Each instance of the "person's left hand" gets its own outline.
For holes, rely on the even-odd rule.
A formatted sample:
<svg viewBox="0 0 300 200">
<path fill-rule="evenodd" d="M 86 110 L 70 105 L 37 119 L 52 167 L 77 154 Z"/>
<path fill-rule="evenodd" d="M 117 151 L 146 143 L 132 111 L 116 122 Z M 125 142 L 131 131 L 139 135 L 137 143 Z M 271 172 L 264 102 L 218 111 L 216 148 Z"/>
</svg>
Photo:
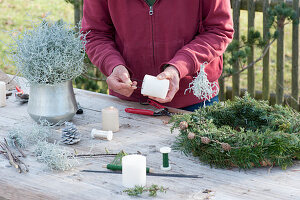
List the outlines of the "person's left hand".
<svg viewBox="0 0 300 200">
<path fill-rule="evenodd" d="M 178 70 L 173 66 L 168 66 L 164 71 L 157 76 L 158 80 L 167 79 L 170 81 L 169 90 L 165 99 L 158 98 L 149 96 L 149 98 L 159 102 L 160 103 L 164 103 L 171 102 L 175 95 L 179 89 L 180 76 Z"/>
</svg>

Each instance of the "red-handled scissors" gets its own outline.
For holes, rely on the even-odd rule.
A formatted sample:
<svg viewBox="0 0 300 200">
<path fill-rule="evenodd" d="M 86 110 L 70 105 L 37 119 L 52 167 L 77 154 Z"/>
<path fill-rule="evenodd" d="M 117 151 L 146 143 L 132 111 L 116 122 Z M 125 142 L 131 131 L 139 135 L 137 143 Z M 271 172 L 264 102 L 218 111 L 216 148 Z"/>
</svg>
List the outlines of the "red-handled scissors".
<svg viewBox="0 0 300 200">
<path fill-rule="evenodd" d="M 148 99 L 146 104 L 144 103 L 141 104 L 145 105 L 149 104 L 151 105 L 158 109 L 159 110 L 153 111 L 154 110 L 141 109 L 127 108 L 126 107 L 125 112 L 135 114 L 147 115 L 154 116 L 170 116 L 172 115 L 168 110 L 167 108 L 152 100 Z"/>
</svg>

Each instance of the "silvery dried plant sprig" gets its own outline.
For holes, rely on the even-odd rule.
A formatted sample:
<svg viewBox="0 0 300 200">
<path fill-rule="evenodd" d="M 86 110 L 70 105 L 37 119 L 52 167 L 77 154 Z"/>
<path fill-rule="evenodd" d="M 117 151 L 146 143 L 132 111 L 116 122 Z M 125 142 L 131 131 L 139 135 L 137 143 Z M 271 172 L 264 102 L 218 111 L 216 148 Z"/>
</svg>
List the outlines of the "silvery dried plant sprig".
<svg viewBox="0 0 300 200">
<path fill-rule="evenodd" d="M 54 22 L 44 18 L 40 23 L 32 22 L 31 29 L 27 29 L 23 32 L 12 32 L 11 35 L 13 43 L 9 45 L 9 60 L 13 62 L 21 73 L 28 81 L 30 83 L 47 84 L 51 85 L 56 84 L 73 79 L 83 73 L 85 69 L 83 59 L 84 61 L 85 53 L 86 35 L 80 32 L 76 33 L 70 25 L 61 20 Z"/>
<path fill-rule="evenodd" d="M 209 64 L 206 62 L 200 66 L 200 71 L 198 72 L 197 77 L 194 77 L 194 80 L 189 84 L 189 88 L 184 92 L 191 91 L 192 91 L 194 95 L 200 99 L 204 100 L 204 107 L 205 105 L 205 101 L 210 100 L 213 96 L 213 94 L 218 94 L 219 90 L 219 89 L 217 86 L 217 82 L 209 82 L 208 77 L 207 79 L 207 74 L 205 71 L 205 65 Z"/>
<path fill-rule="evenodd" d="M 71 169 L 78 164 L 78 160 L 74 157 L 74 155 L 62 147 L 57 144 L 54 144 L 45 141 L 37 143 L 35 150 L 35 154 L 37 158 L 37 160 L 41 162 L 46 164 L 50 169 L 55 170 L 65 171 Z"/>
<path fill-rule="evenodd" d="M 50 123 L 49 122 L 45 120 L 41 120 L 39 124 L 33 124 L 32 126 L 28 126 L 24 127 L 25 126 L 19 126 L 9 130 L 8 135 L 8 141 L 10 145 L 10 146 L 14 146 L 22 148 L 26 148 L 32 146 L 41 141 L 46 141 L 49 136 L 53 134 L 53 130 L 50 128 L 52 127 Z"/>
</svg>

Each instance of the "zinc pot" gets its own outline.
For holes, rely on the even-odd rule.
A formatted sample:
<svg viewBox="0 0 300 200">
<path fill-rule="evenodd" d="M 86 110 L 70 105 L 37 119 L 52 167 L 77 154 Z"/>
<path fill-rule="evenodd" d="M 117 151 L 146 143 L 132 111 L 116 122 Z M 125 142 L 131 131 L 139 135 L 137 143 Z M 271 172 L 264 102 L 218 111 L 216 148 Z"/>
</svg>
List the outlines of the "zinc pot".
<svg viewBox="0 0 300 200">
<path fill-rule="evenodd" d="M 66 121 L 70 121 L 74 116 L 77 110 L 77 105 L 73 88 L 72 81 L 68 81 L 54 85 L 36 84 L 30 84 L 30 90 L 28 106 L 28 113 L 36 122 L 40 122 L 40 120 L 46 120 L 52 124 L 57 124 L 62 123 Z"/>
</svg>

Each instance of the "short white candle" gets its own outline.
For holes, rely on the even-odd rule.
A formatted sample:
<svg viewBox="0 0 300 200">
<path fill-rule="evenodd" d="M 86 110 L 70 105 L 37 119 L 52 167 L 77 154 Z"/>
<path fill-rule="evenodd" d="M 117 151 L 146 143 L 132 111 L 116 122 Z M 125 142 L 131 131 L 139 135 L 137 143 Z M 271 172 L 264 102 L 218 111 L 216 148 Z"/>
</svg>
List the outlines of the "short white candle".
<svg viewBox="0 0 300 200">
<path fill-rule="evenodd" d="M 102 130 L 106 131 L 110 131 L 115 132 L 119 131 L 119 112 L 117 108 L 110 106 L 112 107 L 109 107 L 102 109 Z"/>
<path fill-rule="evenodd" d="M 2 81 L 0 81 L 0 107 L 2 107 L 6 106 L 6 83 Z"/>
<path fill-rule="evenodd" d="M 109 141 L 113 139 L 113 132 L 111 131 L 105 131 L 94 129 L 92 129 L 91 133 L 91 137 L 94 138 L 105 139 Z"/>
<path fill-rule="evenodd" d="M 125 187 L 129 188 L 137 186 L 145 186 L 146 184 L 146 157 L 141 155 L 127 155 L 122 158 L 122 185 Z"/>
<path fill-rule="evenodd" d="M 148 96 L 156 97 L 158 98 L 165 99 L 167 95 L 169 87 L 169 80 L 166 79 L 160 80 L 153 76 L 147 75 L 144 76 L 141 92 L 141 94 Z"/>
</svg>

